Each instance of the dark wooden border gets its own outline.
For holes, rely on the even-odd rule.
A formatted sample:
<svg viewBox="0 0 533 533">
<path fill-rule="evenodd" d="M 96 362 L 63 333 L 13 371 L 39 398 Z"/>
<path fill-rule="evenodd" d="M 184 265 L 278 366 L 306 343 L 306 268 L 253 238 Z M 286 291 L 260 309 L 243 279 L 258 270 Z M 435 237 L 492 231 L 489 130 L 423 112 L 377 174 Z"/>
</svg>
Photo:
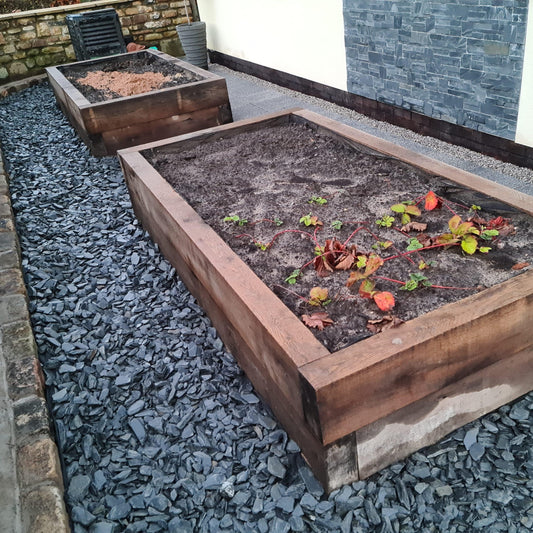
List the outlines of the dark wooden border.
<svg viewBox="0 0 533 533">
<path fill-rule="evenodd" d="M 63 73 L 69 64 L 46 68 L 48 78 L 60 106 L 77 132 L 95 156 L 113 155 L 119 149 L 205 128 L 233 121 L 225 79 L 217 75 L 158 51 L 149 49 L 138 52 L 123 54 L 79 62 L 74 65 L 106 63 L 128 55 L 150 55 L 199 75 L 199 81 L 183 84 L 126 97 L 117 98 L 101 102 L 91 103 L 70 83 Z"/>
<path fill-rule="evenodd" d="M 372 473 L 419 448 L 432 443 L 451 430 L 528 392 L 533 386 L 533 338 L 530 331 L 533 308 L 533 269 L 491 288 L 448 305 L 331 354 L 159 174 L 143 156 L 155 148 L 160 152 L 185 149 L 220 138 L 277 124 L 304 123 L 360 149 L 366 147 L 491 196 L 518 209 L 533 215 L 533 197 L 484 179 L 305 110 L 290 110 L 122 150 L 118 154 L 137 216 L 206 311 L 229 349 L 306 457 L 318 478 L 328 490 Z M 396 428 L 393 434 L 387 433 L 390 427 Z"/>
<path fill-rule="evenodd" d="M 351 93 L 281 71 L 211 50 L 209 51 L 210 61 L 308 95 L 317 97 L 358 112 L 364 115 L 402 127 L 423 135 L 434 137 L 449 143 L 462 146 L 489 156 L 524 167 L 533 168 L 533 148 L 499 137 L 434 118 L 406 109 Z"/>
</svg>

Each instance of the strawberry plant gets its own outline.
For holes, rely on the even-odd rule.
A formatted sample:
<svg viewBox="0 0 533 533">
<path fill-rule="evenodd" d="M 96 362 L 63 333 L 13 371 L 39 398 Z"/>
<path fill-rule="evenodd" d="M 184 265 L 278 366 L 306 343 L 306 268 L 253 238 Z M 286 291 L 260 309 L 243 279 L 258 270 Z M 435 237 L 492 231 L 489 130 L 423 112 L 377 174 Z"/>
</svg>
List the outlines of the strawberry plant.
<svg viewBox="0 0 533 533">
<path fill-rule="evenodd" d="M 393 292 L 378 288 L 377 282 L 400 285 L 399 290 L 411 292 L 423 288 L 458 290 L 474 290 L 474 288 L 448 286 L 433 284 L 423 272 L 436 265 L 435 261 L 427 259 L 424 254 L 431 250 L 459 247 L 466 255 L 472 255 L 476 252 L 487 253 L 491 250 L 490 243 L 515 231 L 509 219 L 501 217 L 485 220 L 481 214 L 481 208 L 476 205 L 466 206 L 448 201 L 430 191 L 418 198 L 393 204 L 390 209 L 401 218 L 397 221 L 394 216 L 386 215 L 375 221 L 377 227 L 396 231 L 400 237 L 399 242 L 382 238 L 371 230 L 365 221 L 341 221 L 336 219 L 329 223 L 331 229 L 339 232 L 349 225 L 356 226 L 344 241 L 335 237 L 319 240 L 319 234 L 325 226 L 317 216 L 310 213 L 299 218 L 298 222 L 310 230 L 288 228 L 277 232 L 269 241 L 259 240 L 248 232 L 235 237 L 248 237 L 259 250 L 268 251 L 280 237 L 295 233 L 311 242 L 314 256 L 299 268 L 293 270 L 285 279 L 286 284 L 295 285 L 302 276 L 305 269 L 312 266 L 317 276 L 323 278 L 345 272 L 347 276 L 344 286 L 332 300 L 326 287 L 313 286 L 306 297 L 286 288 L 278 286 L 311 307 L 334 306 L 336 302 L 358 298 L 372 301 L 384 315 L 382 319 L 368 321 L 368 328 L 375 332 L 399 325 L 402 321 L 389 313 L 397 306 Z M 406 281 L 381 275 L 381 270 L 384 265 L 400 259 L 410 262 L 417 271 L 410 273 Z M 420 220 L 423 216 L 422 207 L 427 212 L 443 208 L 452 214 L 451 218 L 446 217 L 446 231 L 432 235 L 427 232 L 435 217 L 427 222 Z M 321 330 L 335 323 L 326 313 L 322 311 L 302 315 L 303 322 L 309 327 Z M 231 222 L 235 225 L 253 227 L 260 223 L 278 227 L 284 223 L 277 217 L 251 222 L 235 214 L 224 218 L 224 222 Z M 318 205 L 325 205 L 327 201 L 323 196 L 313 196 L 307 203 Z M 367 234 L 367 239 L 360 241 L 366 244 L 352 243 L 360 232 Z M 464 220 L 458 213 L 462 209 L 466 214 Z M 373 244 L 368 244 L 368 235 L 374 240 Z"/>
<path fill-rule="evenodd" d="M 249 222 L 245 219 L 241 219 L 238 215 L 231 215 L 223 218 L 224 223 L 225 222 L 232 222 L 237 225 L 239 226 L 243 226 L 247 224 Z"/>
<path fill-rule="evenodd" d="M 324 205 L 327 203 L 327 199 L 324 198 L 320 196 L 311 196 L 313 197 L 309 200 L 308 201 L 309 204 Z"/>
</svg>

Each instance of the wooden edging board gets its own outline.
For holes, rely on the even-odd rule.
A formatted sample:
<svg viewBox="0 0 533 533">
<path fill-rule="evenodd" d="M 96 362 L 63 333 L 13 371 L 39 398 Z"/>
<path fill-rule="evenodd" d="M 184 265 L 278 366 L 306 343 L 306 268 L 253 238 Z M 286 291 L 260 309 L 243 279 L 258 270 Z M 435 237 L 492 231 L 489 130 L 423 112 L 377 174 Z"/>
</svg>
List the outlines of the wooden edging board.
<svg viewBox="0 0 533 533">
<path fill-rule="evenodd" d="M 231 122 L 232 118 L 226 83 L 224 78 L 156 50 L 145 50 L 46 68 L 47 75 L 60 107 L 85 143 L 90 149 L 92 154 L 97 156 L 112 155 L 119 149 Z M 140 60 L 150 56 L 196 74 L 200 80 L 192 82 L 125 97 L 116 98 L 96 103 L 92 103 L 84 97 L 64 75 L 70 67 L 108 65 L 127 57 Z"/>
<path fill-rule="evenodd" d="M 527 271 L 493 287 L 361 341 L 331 354 L 261 281 L 145 159 L 143 152 L 183 150 L 218 138 L 279 124 L 304 123 L 359 149 L 369 149 L 392 157 L 485 194 L 533 215 L 533 198 L 305 110 L 290 110 L 122 150 L 118 154 L 137 216 L 209 315 L 229 349 L 303 453 L 314 472 L 328 491 L 370 474 L 420 448 L 435 442 L 448 432 L 524 394 L 533 388 L 533 337 L 530 326 L 533 309 L 533 271 Z"/>
</svg>

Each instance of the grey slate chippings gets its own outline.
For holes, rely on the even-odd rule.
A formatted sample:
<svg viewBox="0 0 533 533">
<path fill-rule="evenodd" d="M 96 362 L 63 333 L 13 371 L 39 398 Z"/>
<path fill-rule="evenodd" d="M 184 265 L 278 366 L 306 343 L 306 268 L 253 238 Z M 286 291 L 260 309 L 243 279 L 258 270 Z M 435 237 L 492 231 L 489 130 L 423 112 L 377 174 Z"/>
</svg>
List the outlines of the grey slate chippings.
<svg viewBox="0 0 533 533">
<path fill-rule="evenodd" d="M 299 454 L 298 446 L 287 437 L 224 347 L 208 319 L 136 221 L 118 163 L 115 158 L 97 159 L 91 157 L 55 104 L 51 89 L 45 83 L 0 101 L 0 140 L 11 182 L 12 200 L 19 234 L 34 330 L 44 371 L 64 471 L 67 502 L 75 533 L 160 532 L 362 532 L 468 532 L 478 529 L 523 533 L 533 528 L 532 394 L 450 434 L 447 438 L 372 476 L 326 495 Z"/>
</svg>

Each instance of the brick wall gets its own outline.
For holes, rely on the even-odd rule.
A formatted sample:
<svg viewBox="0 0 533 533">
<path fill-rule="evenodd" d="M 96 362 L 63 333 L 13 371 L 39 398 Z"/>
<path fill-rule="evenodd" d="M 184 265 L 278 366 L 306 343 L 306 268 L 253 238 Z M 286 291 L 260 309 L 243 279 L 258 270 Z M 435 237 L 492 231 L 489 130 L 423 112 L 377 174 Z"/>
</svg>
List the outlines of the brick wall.
<svg viewBox="0 0 533 533">
<path fill-rule="evenodd" d="M 424 0 L 344 0 L 345 35 L 348 77 L 348 90 L 352 93 L 486 133 L 514 140 L 517 120 L 527 18 L 527 0 L 443 0 L 439 2 Z"/>
<path fill-rule="evenodd" d="M 75 5 L 17 13 L 0 15 L 0 80 L 2 84 L 44 72 L 44 67 L 74 61 L 75 57 L 65 19 L 67 14 L 106 8 L 114 8 L 119 15 L 124 35 L 131 36 L 135 42 L 149 46 L 157 46 L 160 50 L 175 56 L 182 56 L 183 52 L 175 29 L 176 25 L 187 21 L 183 0 L 100 0 Z"/>
</svg>

